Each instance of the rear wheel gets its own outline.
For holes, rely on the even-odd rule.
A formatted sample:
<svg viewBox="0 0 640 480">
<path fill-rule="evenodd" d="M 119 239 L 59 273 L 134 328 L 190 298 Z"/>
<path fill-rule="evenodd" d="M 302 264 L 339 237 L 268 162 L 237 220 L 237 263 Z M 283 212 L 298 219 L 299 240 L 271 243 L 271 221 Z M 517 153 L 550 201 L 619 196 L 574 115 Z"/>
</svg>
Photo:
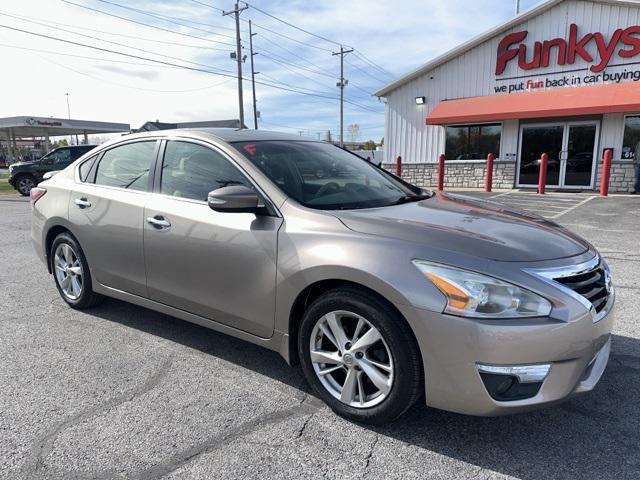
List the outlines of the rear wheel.
<svg viewBox="0 0 640 480">
<path fill-rule="evenodd" d="M 303 316 L 298 343 L 301 364 L 307 379 L 319 396 L 337 413 L 351 420 L 371 424 L 382 424 L 395 420 L 414 404 L 422 392 L 422 367 L 416 342 L 405 320 L 395 310 L 379 297 L 361 289 L 348 287 L 332 290 L 312 303 Z"/>
<path fill-rule="evenodd" d="M 78 243 L 73 236 L 66 232 L 60 234 L 55 238 L 51 248 L 51 258 L 53 274 L 58 291 L 65 302 L 75 309 L 85 309 L 96 305 L 102 301 L 104 297 L 93 292 L 89 268 L 83 253 Z"/>
<path fill-rule="evenodd" d="M 34 177 L 30 175 L 21 175 L 16 178 L 16 188 L 19 193 L 24 196 L 29 196 L 31 189 L 36 186 L 36 181 Z"/>
</svg>

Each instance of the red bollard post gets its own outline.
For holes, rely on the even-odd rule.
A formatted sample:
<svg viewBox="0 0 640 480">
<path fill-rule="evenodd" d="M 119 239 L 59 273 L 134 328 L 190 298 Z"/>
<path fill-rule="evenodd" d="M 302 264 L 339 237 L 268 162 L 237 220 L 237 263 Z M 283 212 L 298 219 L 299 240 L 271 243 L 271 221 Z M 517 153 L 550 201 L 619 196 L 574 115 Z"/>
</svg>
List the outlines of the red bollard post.
<svg viewBox="0 0 640 480">
<path fill-rule="evenodd" d="M 444 188 L 444 170 L 445 156 L 446 155 L 442 154 L 439 157 L 438 161 L 437 184 L 437 189 L 439 190 L 443 190 Z"/>
<path fill-rule="evenodd" d="M 607 196 L 608 194 L 610 178 L 612 157 L 612 150 L 608 149 L 604 153 L 604 158 L 603 158 L 601 178 L 600 189 L 600 196 Z"/>
<path fill-rule="evenodd" d="M 546 182 L 547 177 L 548 157 L 548 153 L 543 153 L 541 156 L 540 162 L 539 179 L 537 193 L 540 194 L 545 194 Z"/>
<path fill-rule="evenodd" d="M 491 152 L 487 156 L 486 164 L 485 187 L 485 192 L 491 192 L 492 190 L 493 170 L 494 156 Z"/>
<path fill-rule="evenodd" d="M 402 161 L 401 156 L 398 156 L 396 160 L 396 175 L 397 177 L 401 177 L 402 173 Z"/>
</svg>

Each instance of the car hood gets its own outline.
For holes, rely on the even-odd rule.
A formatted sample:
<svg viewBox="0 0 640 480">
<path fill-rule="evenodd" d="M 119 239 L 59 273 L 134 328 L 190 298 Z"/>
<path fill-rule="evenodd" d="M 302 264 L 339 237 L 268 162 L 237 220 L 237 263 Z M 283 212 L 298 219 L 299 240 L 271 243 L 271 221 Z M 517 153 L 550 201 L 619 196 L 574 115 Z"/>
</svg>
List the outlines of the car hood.
<svg viewBox="0 0 640 480">
<path fill-rule="evenodd" d="M 23 167 L 30 166 L 34 165 L 38 163 L 38 161 L 27 161 L 25 162 L 17 162 L 12 164 L 11 166 L 15 168 L 19 167 Z"/>
<path fill-rule="evenodd" d="M 350 229 L 357 232 L 422 243 L 430 247 L 500 261 L 517 261 L 528 262 L 550 260 L 578 255 L 588 250 L 591 246 L 582 239 L 560 226 L 541 217 L 524 212 L 507 209 L 496 203 L 478 200 L 462 196 L 438 193 L 423 201 L 381 208 L 332 212 Z"/>
</svg>

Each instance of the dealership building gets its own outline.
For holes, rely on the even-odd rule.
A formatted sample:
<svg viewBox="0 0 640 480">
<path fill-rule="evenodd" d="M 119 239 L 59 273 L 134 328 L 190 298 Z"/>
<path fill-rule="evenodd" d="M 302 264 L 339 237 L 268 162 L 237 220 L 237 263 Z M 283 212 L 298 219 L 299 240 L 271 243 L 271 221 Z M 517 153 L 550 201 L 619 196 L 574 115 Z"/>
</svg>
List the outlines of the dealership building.
<svg viewBox="0 0 640 480">
<path fill-rule="evenodd" d="M 418 185 L 435 186 L 438 155 L 445 154 L 445 187 L 482 187 L 487 153 L 493 153 L 497 159 L 494 165 L 494 188 L 534 187 L 537 183 L 541 153 L 549 154 L 547 185 L 551 188 L 574 190 L 591 190 L 598 187 L 601 159 L 605 149 L 613 150 L 610 191 L 626 192 L 632 190 L 634 178 L 633 155 L 640 138 L 640 2 L 625 0 L 548 0 L 391 82 L 374 94 L 385 101 L 385 159 L 402 157 L 402 175 Z"/>
</svg>

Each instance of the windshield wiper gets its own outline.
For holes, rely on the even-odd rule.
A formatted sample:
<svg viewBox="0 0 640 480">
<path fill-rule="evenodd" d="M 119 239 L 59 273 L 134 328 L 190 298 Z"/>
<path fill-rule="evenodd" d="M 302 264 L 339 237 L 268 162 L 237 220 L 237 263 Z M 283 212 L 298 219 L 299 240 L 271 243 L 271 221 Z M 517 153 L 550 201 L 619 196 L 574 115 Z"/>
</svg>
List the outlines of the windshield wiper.
<svg viewBox="0 0 640 480">
<path fill-rule="evenodd" d="M 388 206 L 397 205 L 413 202 L 415 202 L 431 198 L 431 194 L 426 193 L 424 194 L 419 194 L 405 195 L 399 198 L 395 201 Z"/>
</svg>

